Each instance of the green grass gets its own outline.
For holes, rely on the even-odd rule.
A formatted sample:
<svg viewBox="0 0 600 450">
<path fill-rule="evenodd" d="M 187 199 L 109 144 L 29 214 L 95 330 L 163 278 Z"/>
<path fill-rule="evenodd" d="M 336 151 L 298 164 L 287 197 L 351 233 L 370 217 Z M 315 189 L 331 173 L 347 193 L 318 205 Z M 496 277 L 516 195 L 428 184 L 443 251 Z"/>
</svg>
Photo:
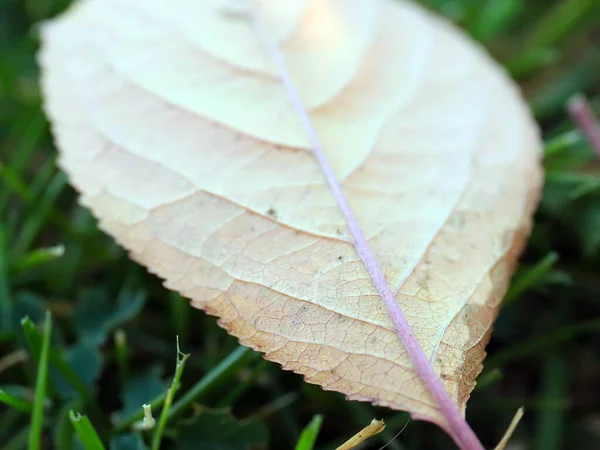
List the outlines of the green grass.
<svg viewBox="0 0 600 450">
<path fill-rule="evenodd" d="M 27 412 L 31 412 L 33 409 L 33 404 L 30 402 L 18 396 L 10 394 L 1 389 L 0 390 L 0 402 L 8 406 L 20 411 Z"/>
<path fill-rule="evenodd" d="M 180 386 L 180 382 L 185 364 L 190 355 L 181 352 L 179 346 L 179 341 L 177 341 L 177 358 L 174 378 L 168 390 L 158 422 L 156 429 L 154 432 L 151 444 L 151 450 L 160 450 L 160 446 L 164 431 L 167 424 L 167 419 L 174 417 L 169 414 L 171 411 L 171 407 L 176 393 Z"/>
<path fill-rule="evenodd" d="M 105 448 L 95 429 L 87 417 L 74 412 L 75 411 L 70 411 L 69 418 L 74 429 L 82 445 L 85 450 L 104 450 Z"/>
<path fill-rule="evenodd" d="M 384 418 L 388 427 L 363 448 L 377 449 L 391 441 L 407 422 L 407 414 L 344 400 L 342 395 L 321 390 L 242 347 L 217 326 L 215 319 L 189 307 L 187 300 L 166 290 L 157 279 L 131 261 L 113 241 L 99 230 L 91 214 L 77 203 L 77 197 L 54 162 L 57 156 L 41 107 L 35 53 L 38 43 L 35 25 L 65 9 L 70 0 L 4 0 L 0 6 L 0 449 L 9 450 L 36 448 L 68 450 L 110 448 L 116 450 L 153 448 L 182 449 L 221 446 L 226 449 L 334 449 L 375 418 Z M 600 449 L 597 421 L 600 399 L 597 391 L 600 353 L 600 165 L 589 144 L 566 113 L 566 101 L 577 93 L 585 93 L 597 115 L 600 110 L 600 55 L 598 41 L 600 2 L 593 0 L 421 0 L 425 4 L 455 21 L 489 49 L 521 86 L 541 126 L 545 142 L 546 184 L 529 244 L 497 320 L 478 387 L 471 396 L 466 416 L 480 438 L 490 447 L 499 441 L 518 407 L 525 404 L 526 413 L 510 443 L 528 449 Z M 414 421 L 387 447 L 393 450 L 453 449 L 450 440 L 432 424 Z M 150 405 L 157 419 L 150 431 L 138 427 L 144 415 L 143 405 Z M 175 336 L 191 357 L 173 369 Z M 28 358 L 12 357 L 24 348 Z M 47 314 L 52 314 L 52 332 Z"/>
<path fill-rule="evenodd" d="M 315 415 L 311 422 L 304 428 L 296 445 L 295 450 L 313 450 L 317 438 L 324 418 L 320 415 Z"/>
<path fill-rule="evenodd" d="M 35 397 L 32 410 L 30 427 L 29 432 L 29 450 L 41 450 L 41 440 L 44 417 L 44 404 L 46 396 L 50 347 L 50 342 L 52 326 L 51 315 L 47 311 L 44 324 L 42 343 L 40 348 L 35 389 Z"/>
</svg>

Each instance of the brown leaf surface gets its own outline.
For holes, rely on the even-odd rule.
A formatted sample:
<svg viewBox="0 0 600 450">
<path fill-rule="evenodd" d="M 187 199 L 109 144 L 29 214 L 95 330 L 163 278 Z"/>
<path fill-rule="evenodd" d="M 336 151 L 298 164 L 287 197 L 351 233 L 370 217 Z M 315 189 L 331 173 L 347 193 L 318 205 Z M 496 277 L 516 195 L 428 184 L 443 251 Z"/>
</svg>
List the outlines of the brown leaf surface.
<svg viewBox="0 0 600 450">
<path fill-rule="evenodd" d="M 311 153 L 305 132 L 285 95 L 274 68 L 245 14 L 224 0 L 86 0 L 44 28 L 41 58 L 46 106 L 61 153 L 61 164 L 103 227 L 150 270 L 166 280 L 166 285 L 192 299 L 192 305 L 219 317 L 219 323 L 244 344 L 265 353 L 266 358 L 304 375 L 307 381 L 358 399 L 412 412 L 414 416 L 444 424 L 438 409 L 414 371 L 369 275 L 352 246 L 348 229 Z M 463 410 L 481 368 L 490 329 L 528 230 L 541 183 L 540 136 L 515 86 L 484 52 L 447 23 L 408 3 L 380 0 L 262 0 L 261 6 L 334 168 L 383 271 L 420 342 L 452 395 Z"/>
</svg>

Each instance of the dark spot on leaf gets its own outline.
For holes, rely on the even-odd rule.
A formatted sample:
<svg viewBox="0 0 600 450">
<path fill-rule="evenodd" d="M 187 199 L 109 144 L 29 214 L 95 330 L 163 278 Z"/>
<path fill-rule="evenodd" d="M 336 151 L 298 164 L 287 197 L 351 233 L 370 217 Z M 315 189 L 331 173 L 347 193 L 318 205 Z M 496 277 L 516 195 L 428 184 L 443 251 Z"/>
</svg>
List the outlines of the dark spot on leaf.
<svg viewBox="0 0 600 450">
<path fill-rule="evenodd" d="M 277 213 L 275 209 L 271 208 L 267 211 L 267 213 L 268 215 L 274 218 L 277 218 Z"/>
</svg>

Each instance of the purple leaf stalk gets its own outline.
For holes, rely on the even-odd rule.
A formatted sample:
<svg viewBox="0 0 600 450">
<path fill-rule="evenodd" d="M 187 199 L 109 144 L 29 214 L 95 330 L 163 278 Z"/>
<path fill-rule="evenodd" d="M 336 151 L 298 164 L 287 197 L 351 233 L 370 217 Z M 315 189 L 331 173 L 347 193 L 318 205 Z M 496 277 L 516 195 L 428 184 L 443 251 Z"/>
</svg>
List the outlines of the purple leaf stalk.
<svg viewBox="0 0 600 450">
<path fill-rule="evenodd" d="M 575 95 L 568 101 L 568 110 L 571 116 L 581 130 L 586 136 L 590 142 L 597 157 L 600 158 L 600 127 L 585 97 L 579 95 Z"/>
<path fill-rule="evenodd" d="M 354 247 L 364 263 L 382 299 L 395 326 L 397 334 L 412 360 L 415 370 L 438 405 L 448 424 L 447 430 L 461 450 L 483 450 L 484 448 L 464 418 L 438 376 L 414 334 L 382 273 L 343 191 L 326 156 L 314 126 L 287 69 L 284 58 L 259 12 L 254 7 L 251 15 L 256 30 L 277 69 L 287 95 L 304 127 L 312 146 L 312 150 L 352 234 Z"/>
</svg>

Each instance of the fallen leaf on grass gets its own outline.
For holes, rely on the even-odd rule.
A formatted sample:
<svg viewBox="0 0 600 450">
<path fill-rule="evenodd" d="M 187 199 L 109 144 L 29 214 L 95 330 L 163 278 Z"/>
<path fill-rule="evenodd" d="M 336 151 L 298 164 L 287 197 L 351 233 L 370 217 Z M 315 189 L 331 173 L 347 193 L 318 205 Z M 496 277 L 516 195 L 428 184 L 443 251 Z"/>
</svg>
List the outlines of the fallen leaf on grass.
<svg viewBox="0 0 600 450">
<path fill-rule="evenodd" d="M 443 416 L 414 370 L 370 277 L 353 246 L 350 233 L 312 153 L 304 128 L 288 101 L 276 71 L 244 10 L 234 11 L 223 0 L 180 0 L 177 5 L 159 0 L 87 0 L 44 27 L 41 60 L 46 107 L 60 151 L 60 163 L 104 229 L 130 251 L 132 257 L 166 280 L 166 285 L 192 299 L 192 305 L 219 317 L 219 323 L 246 345 L 265 353 L 266 358 L 304 375 L 307 381 L 361 400 L 411 412 L 413 416 L 443 424 Z M 413 330 L 450 394 L 463 411 L 481 367 L 493 320 L 530 227 L 541 184 L 539 132 L 515 86 L 485 52 L 444 21 L 407 2 L 348 0 L 310 0 L 289 3 L 265 0 L 258 6 L 279 46 L 299 92 L 368 242 Z"/>
</svg>

